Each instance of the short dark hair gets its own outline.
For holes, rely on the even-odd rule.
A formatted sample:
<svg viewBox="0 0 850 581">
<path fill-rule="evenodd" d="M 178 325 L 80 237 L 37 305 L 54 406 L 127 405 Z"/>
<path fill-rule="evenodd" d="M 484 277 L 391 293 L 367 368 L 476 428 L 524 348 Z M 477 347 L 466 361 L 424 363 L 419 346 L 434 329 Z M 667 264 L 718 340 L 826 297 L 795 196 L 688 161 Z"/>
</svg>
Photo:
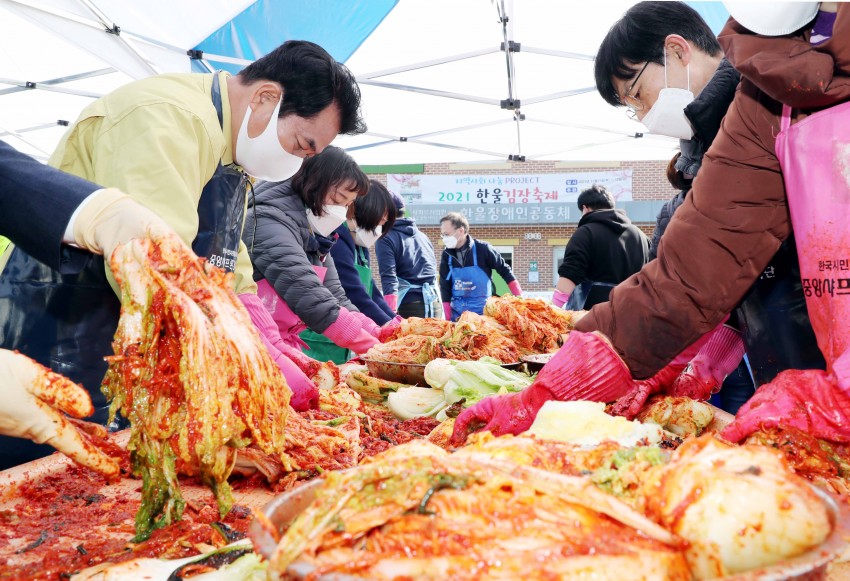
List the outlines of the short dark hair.
<svg viewBox="0 0 850 581">
<path fill-rule="evenodd" d="M 272 81 L 282 85 L 284 94 L 279 117 L 294 115 L 309 119 L 314 117 L 334 103 L 339 109 L 341 121 L 339 133 L 353 135 L 364 133 L 367 129 L 360 110 L 361 93 L 358 84 L 348 68 L 334 60 L 332 56 L 320 46 L 308 41 L 290 40 L 255 61 L 239 72 L 238 77 L 244 85 L 257 81 Z"/>
<path fill-rule="evenodd" d="M 581 192 L 577 200 L 577 204 L 580 211 L 585 206 L 592 210 L 609 209 L 613 209 L 615 205 L 614 199 L 604 186 L 598 184 L 594 184 L 589 188 Z"/>
<path fill-rule="evenodd" d="M 671 34 L 680 35 L 696 48 L 711 56 L 719 56 L 722 51 L 714 33 L 700 15 L 692 8 L 681 1 L 644 1 L 633 6 L 609 30 L 598 49 L 594 65 L 594 72 L 597 90 L 605 101 L 614 106 L 624 106 L 612 81 L 615 77 L 624 81 L 633 79 L 638 72 L 638 63 L 649 62 L 663 65 L 663 48 L 666 37 Z"/>
<path fill-rule="evenodd" d="M 369 189 L 369 179 L 353 159 L 343 149 L 333 146 L 328 146 L 319 154 L 304 160 L 300 169 L 291 179 L 291 186 L 301 197 L 307 207 L 315 216 L 320 216 L 326 195 L 334 187 L 351 184 L 359 196 L 365 196 Z"/>
<path fill-rule="evenodd" d="M 447 221 L 451 223 L 454 228 L 457 229 L 462 227 L 465 229 L 465 233 L 468 234 L 469 232 L 469 223 L 467 219 L 463 214 L 456 212 L 450 212 L 440 219 L 440 224 Z"/>
<path fill-rule="evenodd" d="M 687 191 L 691 189 L 692 179 L 685 178 L 683 172 L 675 167 L 678 160 L 682 152 L 677 152 L 668 164 L 666 172 L 667 178 L 671 185 L 676 189 L 680 191 Z"/>
<path fill-rule="evenodd" d="M 382 237 L 391 230 L 397 216 L 397 211 L 391 195 L 385 186 L 378 181 L 370 180 L 367 195 L 357 198 L 354 205 L 354 218 L 359 228 L 369 231 L 374 232 L 386 215 L 387 220 L 382 229 Z"/>
</svg>

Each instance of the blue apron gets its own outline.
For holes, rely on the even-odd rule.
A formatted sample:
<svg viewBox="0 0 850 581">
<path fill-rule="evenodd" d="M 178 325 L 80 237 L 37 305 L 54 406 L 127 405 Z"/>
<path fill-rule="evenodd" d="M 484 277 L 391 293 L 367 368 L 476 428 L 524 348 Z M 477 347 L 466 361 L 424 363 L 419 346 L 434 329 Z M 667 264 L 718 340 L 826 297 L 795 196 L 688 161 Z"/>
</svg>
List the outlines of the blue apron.
<svg viewBox="0 0 850 581">
<path fill-rule="evenodd" d="M 570 295 L 568 301 L 564 304 L 563 309 L 573 311 L 584 310 L 591 293 L 594 288 L 600 289 L 605 288 L 611 289 L 617 285 L 610 283 L 589 281 L 584 281 L 576 286 Z"/>
<path fill-rule="evenodd" d="M 15 349 L 85 387 L 89 393 L 96 410 L 90 420 L 106 425 L 109 405 L 99 389 L 107 368 L 104 357 L 113 354 L 111 345 L 120 314 L 120 303 L 108 281 L 103 257 L 78 248 L 62 246 L 62 264 L 82 265 L 72 274 L 63 274 L 44 265 L 18 248 L 14 248 L 0 277 L 0 348 Z M 208 257 L 211 262 L 229 271 L 234 271 L 240 238 L 248 178 L 234 166 L 219 166 L 203 190 L 198 205 L 199 232 L 191 247 L 200 256 Z M 21 439 L 0 436 L 0 470 L 52 453 L 53 448 Z M 222 124 L 223 118 L 219 76 L 216 72 L 212 86 L 212 99 Z"/>
<path fill-rule="evenodd" d="M 477 254 L 474 241 L 470 241 L 470 248 L 473 258 L 473 266 L 453 268 L 452 264 L 454 260 L 452 256 L 448 254 L 449 273 L 447 279 L 452 282 L 452 295 L 451 299 L 452 321 L 456 321 L 463 311 L 471 311 L 478 314 L 483 314 L 485 303 L 492 295 L 492 282 L 484 270 L 478 267 Z"/>
<path fill-rule="evenodd" d="M 420 284 L 419 286 L 397 276 L 398 284 L 398 298 L 397 303 L 400 307 L 406 294 L 411 290 L 417 289 L 421 290 L 423 301 L 425 318 L 433 318 L 437 315 L 435 312 L 435 305 L 439 300 L 439 296 L 434 285 L 427 283 Z"/>
</svg>

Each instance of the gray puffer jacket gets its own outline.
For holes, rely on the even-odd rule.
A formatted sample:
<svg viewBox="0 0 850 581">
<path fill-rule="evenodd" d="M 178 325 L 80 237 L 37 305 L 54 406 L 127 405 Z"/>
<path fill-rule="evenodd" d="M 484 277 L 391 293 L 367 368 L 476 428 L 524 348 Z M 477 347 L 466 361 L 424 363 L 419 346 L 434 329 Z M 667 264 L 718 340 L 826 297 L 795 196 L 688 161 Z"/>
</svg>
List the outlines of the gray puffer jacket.
<svg viewBox="0 0 850 581">
<path fill-rule="evenodd" d="M 341 286 L 332 257 L 328 254 L 320 255 L 318 242 L 311 232 L 304 203 L 299 194 L 294 191 L 287 182 L 262 182 L 255 189 L 254 199 L 249 202 L 243 233 L 243 239 L 248 249 L 254 269 L 253 277 L 255 281 L 266 279 L 292 310 L 313 331 L 322 333 L 337 320 L 341 306 L 353 312 L 358 310 L 347 298 Z M 312 266 L 322 266 L 328 269 L 323 284 Z"/>
</svg>

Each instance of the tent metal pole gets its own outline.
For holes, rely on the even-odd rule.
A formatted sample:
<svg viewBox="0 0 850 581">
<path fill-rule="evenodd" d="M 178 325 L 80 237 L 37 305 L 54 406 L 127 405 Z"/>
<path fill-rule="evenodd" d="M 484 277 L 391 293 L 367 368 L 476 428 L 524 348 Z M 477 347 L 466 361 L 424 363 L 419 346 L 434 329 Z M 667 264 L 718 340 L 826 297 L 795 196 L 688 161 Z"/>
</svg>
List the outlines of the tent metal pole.
<svg viewBox="0 0 850 581">
<path fill-rule="evenodd" d="M 0 126 L 0 131 L 4 135 L 8 135 L 14 137 L 18 139 L 29 146 L 45 155 L 47 157 L 49 157 L 49 153 L 43 150 L 25 138 L 17 131 L 13 130 Z"/>
<path fill-rule="evenodd" d="M 21 90 L 29 90 L 38 89 L 46 91 L 69 94 L 83 97 L 96 98 L 103 96 L 102 94 L 93 92 L 73 89 L 56 86 L 46 85 L 42 83 L 0 78 L 0 84 L 14 85 L 18 88 L 13 91 L 7 90 L 0 92 L 2 94 L 9 92 L 17 92 Z"/>
<path fill-rule="evenodd" d="M 409 142 L 436 147 L 481 154 L 495 157 L 501 159 L 507 159 L 508 154 L 472 148 L 451 145 L 415 139 L 409 139 L 402 141 L 397 138 L 391 138 L 386 141 L 379 142 L 363 145 L 345 148 L 348 151 L 352 151 L 368 149 L 396 142 L 409 143 Z M 371 133 L 367 133 L 367 135 L 380 135 Z"/>
<path fill-rule="evenodd" d="M 398 84 L 367 80 L 365 81 L 358 81 L 359 84 L 413 92 L 435 96 L 450 98 L 468 101 L 481 103 L 489 105 L 500 106 L 500 101 L 497 99 L 492 99 L 450 92 Z"/>
<path fill-rule="evenodd" d="M 122 36 L 120 28 L 110 19 L 90 0 L 77 0 L 84 6 L 95 15 L 95 17 L 104 25 L 106 33 L 114 34 L 118 39 L 140 62 L 144 66 L 150 69 L 154 75 L 163 72 L 145 56 L 126 35 Z"/>
<path fill-rule="evenodd" d="M 66 11 L 44 6 L 38 3 L 27 0 L 0 0 L 2 2 L 30 9 L 50 15 L 94 29 L 107 33 L 112 34 L 114 29 L 101 22 L 96 22 L 90 19 L 80 17 L 72 13 Z M 119 39 L 133 54 L 141 63 L 143 67 L 147 68 L 151 74 L 157 74 L 160 72 L 130 44 L 128 43 L 126 39 L 116 35 Z M 96 8 L 92 8 L 86 4 L 86 0 L 78 0 L 88 8 L 94 12 L 99 12 Z M 72 39 L 66 36 L 65 39 L 74 44 L 77 43 Z"/>
<path fill-rule="evenodd" d="M 529 105 L 564 98 L 596 91 L 596 87 L 584 87 L 586 88 L 577 89 L 555 93 L 547 95 L 529 98 L 521 100 L 523 105 Z"/>
<path fill-rule="evenodd" d="M 42 123 L 42 124 L 31 126 L 24 128 L 18 129 L 13 132 L 12 131 L 0 130 L 0 138 L 7 136 L 18 136 L 15 134 L 21 134 L 50 128 L 54 128 L 60 126 L 56 123 Z"/>
<path fill-rule="evenodd" d="M 219 62 L 244 66 L 250 65 L 254 61 L 250 60 L 237 58 L 233 57 L 229 57 L 221 55 L 217 55 L 209 53 L 204 52 L 203 55 L 205 60 L 209 60 Z"/>
<path fill-rule="evenodd" d="M 109 74 L 116 71 L 112 68 L 106 68 L 97 70 L 81 73 L 44 81 L 34 82 L 15 81 L 7 84 L 14 84 L 18 86 L 7 89 L 0 90 L 0 95 L 9 94 L 35 89 L 43 89 L 42 85 L 51 86 L 88 78 Z"/>
<path fill-rule="evenodd" d="M 644 139 L 657 140 L 670 143 L 672 145 L 678 145 L 678 139 L 660 135 L 647 134 L 639 131 L 632 133 L 625 133 L 621 131 L 617 131 L 596 126 L 592 126 L 575 123 L 557 121 L 534 118 L 528 118 L 525 120 L 533 122 L 590 131 L 611 133 L 617 135 L 622 135 L 632 139 L 640 137 Z"/>
<path fill-rule="evenodd" d="M 578 60 L 583 60 L 594 61 L 595 57 L 591 55 L 562 51 L 551 49 L 545 49 L 533 47 L 529 47 L 524 45 L 522 47 L 523 52 L 546 55 Z"/>
<path fill-rule="evenodd" d="M 460 54 L 421 62 L 368 73 L 355 75 L 355 79 L 359 82 L 375 78 L 439 65 L 482 56 L 499 52 L 497 48 L 488 48 Z"/>
</svg>

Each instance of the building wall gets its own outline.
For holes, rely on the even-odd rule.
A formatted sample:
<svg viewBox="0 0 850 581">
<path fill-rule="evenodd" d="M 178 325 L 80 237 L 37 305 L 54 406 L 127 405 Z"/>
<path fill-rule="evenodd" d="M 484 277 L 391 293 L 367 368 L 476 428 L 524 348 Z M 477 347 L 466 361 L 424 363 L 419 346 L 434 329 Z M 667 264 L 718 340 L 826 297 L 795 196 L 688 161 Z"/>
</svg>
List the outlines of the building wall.
<svg viewBox="0 0 850 581">
<path fill-rule="evenodd" d="M 475 225 L 471 228 L 472 236 L 498 246 L 513 246 L 513 271 L 524 291 L 545 292 L 553 290 L 554 271 L 553 248 L 562 249 L 571 235 L 575 232 L 576 225 L 530 225 L 481 226 Z M 633 168 L 633 201 L 658 200 L 665 201 L 677 194 L 666 178 L 667 161 L 602 162 L 582 162 L 528 161 L 493 164 L 424 164 L 424 174 L 437 175 L 480 175 L 588 172 Z M 438 227 L 429 226 L 420 228 L 433 241 L 438 261 L 443 249 Z M 635 223 L 650 238 L 655 228 L 654 222 Z M 529 282 L 529 268 L 532 262 L 537 262 L 538 282 Z M 386 174 L 373 174 L 371 178 L 386 184 Z M 378 283 L 377 266 L 372 254 L 372 267 Z"/>
</svg>

